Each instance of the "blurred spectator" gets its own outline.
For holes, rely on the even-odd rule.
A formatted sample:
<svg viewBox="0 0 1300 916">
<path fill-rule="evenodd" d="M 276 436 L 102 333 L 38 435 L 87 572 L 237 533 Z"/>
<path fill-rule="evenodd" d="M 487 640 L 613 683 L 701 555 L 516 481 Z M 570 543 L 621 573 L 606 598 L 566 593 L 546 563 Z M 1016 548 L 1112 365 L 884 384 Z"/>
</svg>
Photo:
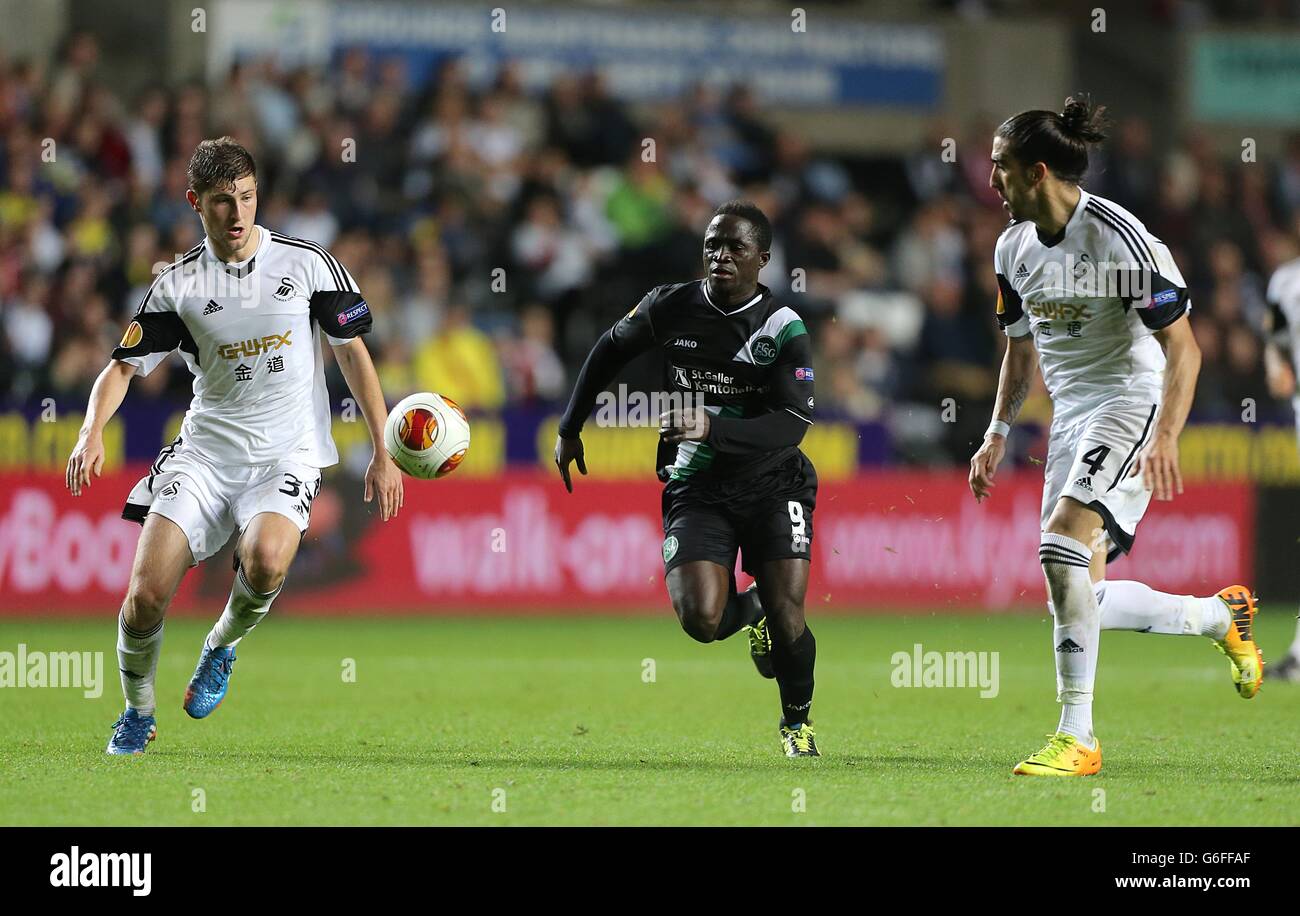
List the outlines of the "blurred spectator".
<svg viewBox="0 0 1300 916">
<path fill-rule="evenodd" d="M 564 367 L 554 349 L 554 324 L 551 313 L 544 305 L 536 304 L 525 307 L 520 316 L 520 332 L 518 336 L 509 336 L 501 341 L 499 349 L 506 376 L 508 393 L 512 402 L 529 404 L 554 402 L 567 397 L 567 378 Z"/>
<path fill-rule="evenodd" d="M 447 308 L 442 324 L 432 337 L 418 347 L 414 355 L 412 387 L 416 390 L 426 390 L 447 394 L 467 409 L 498 409 L 506 402 L 501 366 L 490 338 L 470 323 L 469 310 L 464 304 L 454 303 Z"/>
<path fill-rule="evenodd" d="M 912 148 L 861 158 L 828 156 L 810 138 L 780 129 L 749 86 L 696 84 L 671 105 L 635 109 L 612 96 L 599 72 L 558 72 L 545 87 L 527 86 L 522 64 L 508 60 L 493 74 L 448 57 L 430 80 L 415 84 L 403 58 L 352 48 L 321 70 L 257 57 L 239 61 L 212 87 L 196 82 L 150 87 L 125 105 L 99 73 L 101 50 L 93 34 L 70 34 L 53 62 L 0 62 L 0 396 L 15 404 L 56 393 L 82 398 L 157 272 L 202 240 L 200 223 L 185 198 L 187 158 L 199 140 L 230 131 L 257 155 L 261 224 L 326 245 L 351 270 L 377 319 L 369 342 L 390 396 L 418 389 L 443 391 L 476 411 L 515 403 L 557 407 L 592 340 L 654 285 L 700 277 L 703 233 L 718 202 L 737 195 L 757 201 L 773 222 L 771 261 L 759 279 L 804 315 L 817 348 L 818 407 L 825 415 L 884 421 L 914 414 L 915 437 L 959 460 L 986 423 L 1002 343 L 993 316 L 992 250 L 1007 220 L 988 179 L 993 118 L 935 119 Z M 1275 267 L 1300 251 L 1300 133 L 1291 137 L 1275 166 L 1255 169 L 1216 153 L 1216 138 L 1203 130 L 1159 137 L 1140 119 L 1125 118 L 1095 160 L 1085 186 L 1117 200 L 1169 244 L 1192 290 L 1193 326 L 1204 356 L 1195 412 L 1226 415 L 1262 391 L 1256 331 L 1262 322 L 1264 281 Z M 136 385 L 164 397 L 189 391 L 189 376 L 176 359 Z M 962 404 L 958 424 L 930 425 L 926 416 L 947 396 Z M 1040 387 L 1022 416 L 1046 417 Z M 41 155 L 48 137 L 60 152 L 52 162 Z M 955 162 L 942 158 L 949 139 L 958 142 Z"/>
<path fill-rule="evenodd" d="M 523 220 L 516 226 L 512 235 L 511 250 L 514 262 L 526 272 L 531 293 L 545 302 L 552 303 L 590 283 L 594 271 L 593 254 L 582 235 L 564 224 L 558 199 L 548 194 L 538 194 L 527 203 Z"/>
</svg>

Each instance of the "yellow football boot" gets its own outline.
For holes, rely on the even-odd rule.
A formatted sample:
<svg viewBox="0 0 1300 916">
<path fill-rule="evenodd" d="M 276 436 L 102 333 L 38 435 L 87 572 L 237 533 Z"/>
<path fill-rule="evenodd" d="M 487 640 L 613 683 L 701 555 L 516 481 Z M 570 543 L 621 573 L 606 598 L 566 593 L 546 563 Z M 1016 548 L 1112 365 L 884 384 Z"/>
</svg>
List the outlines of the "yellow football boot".
<svg viewBox="0 0 1300 916">
<path fill-rule="evenodd" d="M 1016 775 L 1045 776 L 1085 776 L 1097 774 L 1101 767 L 1101 749 L 1099 740 L 1094 750 L 1087 748 L 1075 736 L 1064 733 L 1057 733 L 1050 736 L 1047 744 L 1040 750 L 1015 766 L 1012 772 Z"/>
<path fill-rule="evenodd" d="M 783 722 L 780 726 L 780 733 L 784 752 L 787 757 L 819 757 L 820 753 L 817 746 L 813 729 L 810 723 L 798 724 L 798 728 L 791 728 Z"/>
<path fill-rule="evenodd" d="M 1231 662 L 1230 673 L 1238 694 L 1244 699 L 1250 699 L 1257 694 L 1262 684 L 1264 663 L 1261 651 L 1253 638 L 1253 620 L 1257 610 L 1257 603 L 1250 589 L 1241 585 L 1233 585 L 1220 590 L 1216 595 L 1228 605 L 1231 619 L 1226 635 L 1223 640 L 1214 640 L 1215 645 Z"/>
</svg>

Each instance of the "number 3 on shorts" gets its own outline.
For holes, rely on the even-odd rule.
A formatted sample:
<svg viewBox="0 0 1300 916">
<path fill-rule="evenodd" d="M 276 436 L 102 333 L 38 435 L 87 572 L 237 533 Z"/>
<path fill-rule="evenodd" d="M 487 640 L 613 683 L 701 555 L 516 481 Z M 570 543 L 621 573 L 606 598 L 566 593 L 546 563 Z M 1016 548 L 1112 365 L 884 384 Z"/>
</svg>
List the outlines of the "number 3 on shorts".
<svg viewBox="0 0 1300 916">
<path fill-rule="evenodd" d="M 801 553 L 806 552 L 808 545 L 808 539 L 806 535 L 806 525 L 803 512 L 803 504 L 796 500 L 790 500 L 787 505 L 791 524 L 791 547 L 792 551 Z"/>
</svg>

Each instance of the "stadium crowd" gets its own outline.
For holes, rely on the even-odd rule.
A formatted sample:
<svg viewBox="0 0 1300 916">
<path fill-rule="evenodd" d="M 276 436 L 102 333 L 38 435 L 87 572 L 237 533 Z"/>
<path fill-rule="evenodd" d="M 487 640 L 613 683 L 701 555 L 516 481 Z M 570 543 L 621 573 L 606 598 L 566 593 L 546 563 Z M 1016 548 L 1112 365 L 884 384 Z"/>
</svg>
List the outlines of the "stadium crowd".
<svg viewBox="0 0 1300 916">
<path fill-rule="evenodd" d="M 98 75 L 100 51 L 93 36 L 76 33 L 53 62 L 0 62 L 0 399 L 14 405 L 50 397 L 81 401 L 159 266 L 200 242 L 201 227 L 185 200 L 187 157 L 200 139 L 229 133 L 253 150 L 259 164 L 260 224 L 325 244 L 353 272 L 376 317 L 370 344 L 390 398 L 415 390 L 448 390 L 470 409 L 560 403 L 592 339 L 653 285 L 699 277 L 700 238 L 715 205 L 738 195 L 757 201 L 774 221 L 774 253 L 762 279 L 804 314 L 818 349 L 819 405 L 826 414 L 890 423 L 899 442 L 941 440 L 935 459 L 966 460 L 963 437 L 986 424 L 1000 351 L 991 256 L 1006 217 L 988 184 L 988 145 L 996 122 L 934 123 L 925 142 L 905 157 L 858 161 L 829 158 L 764 116 L 761 100 L 741 86 L 724 92 L 702 87 L 645 121 L 610 95 L 597 74 L 561 74 L 541 96 L 524 91 L 518 66 L 505 65 L 486 89 L 472 88 L 461 63 L 448 61 L 427 86 L 411 90 L 402 63 L 351 51 L 329 70 L 281 69 L 270 59 L 239 63 L 218 83 L 153 88 L 126 100 Z M 1260 337 L 1267 277 L 1276 265 L 1300 253 L 1300 136 L 1275 163 L 1221 159 L 1205 134 L 1191 133 L 1160 149 L 1144 121 L 1121 118 L 1084 185 L 1127 206 L 1170 244 L 1192 290 L 1194 328 L 1205 356 L 1196 408 L 1201 416 L 1238 411 L 1241 399 L 1264 393 Z M 180 362 L 135 385 L 185 396 L 190 379 Z M 949 433 L 934 424 L 943 398 L 956 398 L 968 420 Z M 956 139 L 956 162 L 941 157 L 945 138 Z M 1025 414 L 1048 410 L 1043 396 Z"/>
</svg>

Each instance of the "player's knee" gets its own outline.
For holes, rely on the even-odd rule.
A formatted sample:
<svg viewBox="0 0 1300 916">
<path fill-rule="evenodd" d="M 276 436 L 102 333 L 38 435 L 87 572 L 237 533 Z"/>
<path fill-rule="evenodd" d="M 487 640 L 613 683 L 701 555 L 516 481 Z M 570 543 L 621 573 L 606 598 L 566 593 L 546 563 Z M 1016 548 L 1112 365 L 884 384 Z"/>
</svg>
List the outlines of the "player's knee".
<svg viewBox="0 0 1300 916">
<path fill-rule="evenodd" d="M 766 615 L 768 629 L 774 642 L 791 646 L 803 634 L 805 627 L 804 597 L 801 586 L 791 583 L 789 588 L 780 587 L 770 588 L 762 595 L 764 611 Z"/>
<path fill-rule="evenodd" d="M 717 603 L 697 594 L 689 593 L 674 598 L 674 609 L 685 632 L 698 642 L 707 643 L 713 641 L 721 621 L 722 609 Z"/>
<path fill-rule="evenodd" d="M 266 542 L 258 542 L 247 546 L 241 545 L 240 554 L 240 564 L 249 587 L 258 592 L 267 593 L 274 591 L 282 584 L 287 574 L 292 553 L 283 549 L 278 545 Z"/>
<path fill-rule="evenodd" d="M 129 585 L 123 608 L 123 613 L 128 625 L 138 629 L 151 627 L 157 624 L 165 614 L 170 596 L 162 586 L 143 577 L 133 578 Z"/>
<path fill-rule="evenodd" d="M 773 608 L 766 608 L 769 632 L 774 643 L 789 646 L 797 642 L 806 629 L 804 610 L 801 602 L 784 602 Z"/>
<path fill-rule="evenodd" d="M 1043 532 L 1068 537 L 1081 542 L 1089 542 L 1092 536 L 1103 530 L 1101 517 L 1095 510 L 1069 497 L 1063 497 L 1057 503 L 1043 528 Z"/>
</svg>

